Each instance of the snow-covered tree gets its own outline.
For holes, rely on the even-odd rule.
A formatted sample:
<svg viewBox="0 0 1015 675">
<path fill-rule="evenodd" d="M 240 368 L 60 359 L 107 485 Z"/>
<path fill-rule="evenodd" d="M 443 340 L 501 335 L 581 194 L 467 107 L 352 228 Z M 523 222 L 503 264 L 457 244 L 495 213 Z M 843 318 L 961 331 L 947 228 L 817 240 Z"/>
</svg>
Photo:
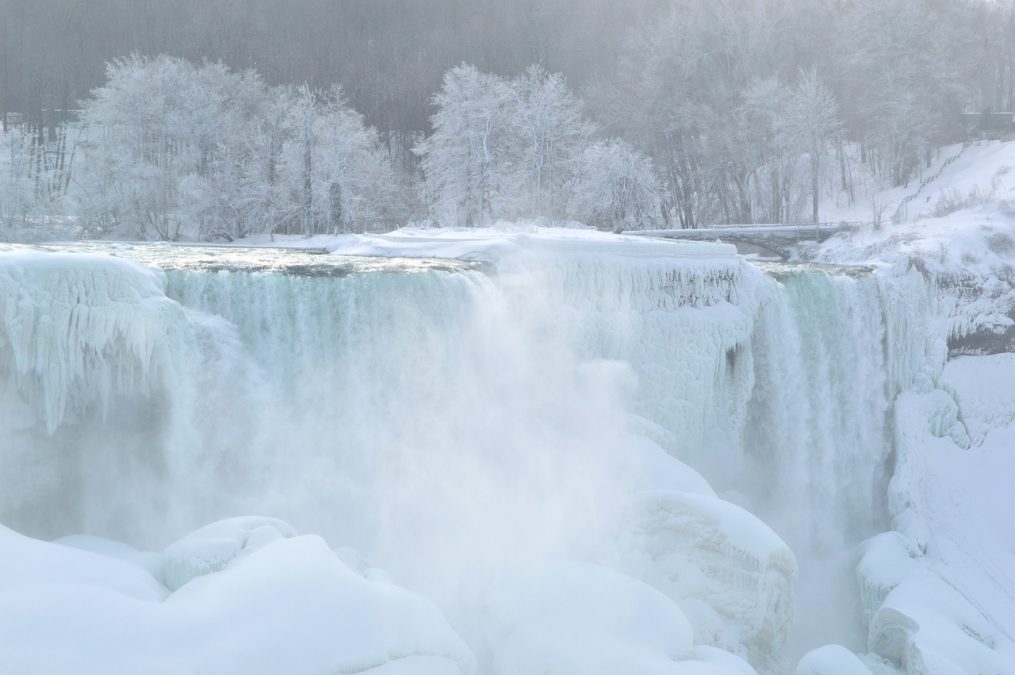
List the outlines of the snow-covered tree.
<svg viewBox="0 0 1015 675">
<path fill-rule="evenodd" d="M 109 64 L 107 84 L 95 91 L 82 112 L 82 120 L 88 129 L 85 149 L 87 172 L 81 183 L 85 215 L 118 226 L 118 233 L 143 239 L 152 236 L 167 240 L 198 234 L 204 210 L 210 207 L 208 190 L 204 189 L 201 173 L 212 159 L 222 108 L 221 93 L 211 85 L 214 77 L 199 78 L 195 67 L 185 61 L 165 56 L 150 58 L 135 55 Z"/>
<path fill-rule="evenodd" d="M 509 165 L 513 171 L 509 182 L 511 194 L 514 198 L 513 210 L 520 216 L 559 218 L 565 213 L 568 187 L 572 180 L 579 156 L 596 132 L 595 126 L 583 117 L 581 101 L 568 88 L 564 76 L 558 73 L 547 73 L 541 66 L 532 66 L 510 83 L 513 96 L 510 125 Z"/>
<path fill-rule="evenodd" d="M 0 134 L 0 224 L 9 227 L 25 223 L 34 205 L 31 177 L 32 138 L 21 128 L 13 128 L 6 133 Z"/>
<path fill-rule="evenodd" d="M 482 72 L 467 64 L 448 71 L 441 91 L 435 98 L 434 133 L 416 148 L 423 159 L 422 165 L 434 216 L 441 222 L 466 226 L 486 224 L 495 219 L 541 218 L 560 219 L 566 215 L 568 196 L 581 154 L 596 134 L 596 126 L 583 116 L 581 102 L 569 89 L 563 76 L 534 65 L 512 81 Z"/>
<path fill-rule="evenodd" d="M 741 153 L 743 162 L 750 167 L 749 182 L 752 222 L 778 223 L 794 221 L 794 192 L 797 187 L 798 154 L 792 147 L 797 141 L 779 132 L 789 93 L 788 89 L 774 77 L 752 79 L 743 90 L 743 100 L 736 113 L 740 124 L 745 130 Z"/>
<path fill-rule="evenodd" d="M 298 213 L 301 230 L 304 234 L 372 230 L 382 223 L 393 224 L 394 178 L 391 167 L 381 152 L 376 131 L 366 126 L 361 116 L 346 105 L 341 90 L 336 88 L 324 93 L 304 86 L 290 93 L 290 100 L 285 119 L 286 139 L 282 147 L 279 171 L 294 213 Z"/>
<path fill-rule="evenodd" d="M 842 131 L 838 105 L 830 89 L 822 83 L 814 70 L 802 72 L 798 83 L 791 91 L 779 120 L 779 128 L 785 145 L 807 155 L 811 182 L 812 222 L 818 223 L 822 172 L 831 148 L 841 139 Z"/>
<path fill-rule="evenodd" d="M 61 123 L 49 126 L 38 123 L 12 125 L 7 132 L 0 132 L 0 226 L 37 227 L 39 222 L 68 213 L 70 208 L 67 198 L 81 128 Z"/>
<path fill-rule="evenodd" d="M 84 163 L 77 181 L 79 200 L 88 222 L 101 232 L 141 238 L 240 238 L 251 232 L 297 231 L 307 234 L 376 227 L 382 221 L 390 223 L 394 180 L 389 164 L 380 154 L 376 132 L 345 104 L 338 89 L 324 93 L 307 87 L 269 89 L 255 73 L 233 73 L 221 64 L 193 65 L 179 58 L 134 56 L 109 65 L 109 81 L 86 104 L 82 117 L 87 129 Z"/>
<path fill-rule="evenodd" d="M 499 77 L 481 72 L 472 65 L 463 64 L 450 70 L 445 74 L 441 90 L 432 100 L 436 110 L 432 118 L 433 134 L 418 146 L 416 152 L 421 156 L 427 191 L 433 213 L 440 222 L 456 225 L 475 226 L 487 224 L 493 219 L 493 203 L 503 186 L 511 112 L 512 89 Z"/>
<path fill-rule="evenodd" d="M 612 140 L 592 144 L 583 151 L 578 161 L 578 171 L 573 182 L 569 209 L 572 217 L 585 223 L 619 232 L 628 229 L 642 229 L 657 224 L 661 213 L 660 190 L 651 160 L 622 141 Z"/>
</svg>

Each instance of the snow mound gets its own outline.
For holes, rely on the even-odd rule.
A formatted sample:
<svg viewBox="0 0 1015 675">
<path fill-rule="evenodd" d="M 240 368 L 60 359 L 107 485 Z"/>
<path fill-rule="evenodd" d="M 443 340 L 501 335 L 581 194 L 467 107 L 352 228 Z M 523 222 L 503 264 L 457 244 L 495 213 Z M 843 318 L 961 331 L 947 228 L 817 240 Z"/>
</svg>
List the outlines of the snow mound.
<svg viewBox="0 0 1015 675">
<path fill-rule="evenodd" d="M 389 584 L 370 582 L 347 567 L 318 536 L 277 537 L 236 558 L 219 573 L 197 577 L 171 595 L 145 570 L 115 557 L 30 539 L 0 528 L 0 670 L 5 673 L 57 675 L 212 672 L 226 674 L 329 673 L 387 675 L 460 675 L 474 671 L 472 654 L 430 602 Z M 238 519 L 221 523 L 181 541 L 228 540 L 242 530 L 253 536 L 279 524 L 265 519 Z"/>
<path fill-rule="evenodd" d="M 939 576 L 923 568 L 908 576 L 889 596 L 870 624 L 868 643 L 870 650 L 908 674 L 921 675 L 958 675 L 968 673 L 1009 673 L 1015 660 L 1015 644 L 958 590 Z"/>
<path fill-rule="evenodd" d="M 100 553 L 49 543 L 26 537 L 0 525 L 0 594 L 0 598 L 22 595 L 29 599 L 35 592 L 44 597 L 47 593 L 67 589 L 82 588 L 101 589 L 105 595 L 127 598 L 140 602 L 160 602 L 169 594 L 150 573 L 133 563 Z M 6 642 L 7 637 L 0 632 L 0 641 Z M 45 607 L 36 607 L 35 612 L 43 611 Z M 4 650 L 0 647 L 0 665 Z"/>
<path fill-rule="evenodd" d="M 264 517 L 239 517 L 216 522 L 201 528 L 169 545 L 163 552 L 162 567 L 163 582 L 170 590 L 175 591 L 194 578 L 223 570 L 237 559 L 279 539 L 297 536 L 295 529 L 283 521 Z"/>
<path fill-rule="evenodd" d="M 104 538 L 86 535 L 69 535 L 55 540 L 54 543 L 120 560 L 140 567 L 156 579 L 162 580 L 162 555 L 154 552 L 141 551 L 127 544 Z"/>
<path fill-rule="evenodd" d="M 492 596 L 491 604 L 501 623 L 501 634 L 493 660 L 495 674 L 548 673 L 555 675 L 614 675 L 618 673 L 637 673 L 641 675 L 743 674 L 756 675 L 749 665 L 719 649 L 695 648 L 691 625 L 677 606 L 660 592 L 641 582 L 603 567 L 588 564 L 568 562 L 552 564 L 538 574 L 505 581 Z"/>
<path fill-rule="evenodd" d="M 867 543 L 865 552 L 857 568 L 857 577 L 860 587 L 861 599 L 865 614 L 865 619 L 868 623 L 874 614 L 894 588 L 898 586 L 907 575 L 919 566 L 916 560 L 923 554 L 914 542 L 901 533 L 893 531 L 883 533 L 873 538 Z"/>
<path fill-rule="evenodd" d="M 801 659 L 795 671 L 795 675 L 871 675 L 871 670 L 854 654 L 840 645 L 828 645 L 811 651 Z"/>
</svg>

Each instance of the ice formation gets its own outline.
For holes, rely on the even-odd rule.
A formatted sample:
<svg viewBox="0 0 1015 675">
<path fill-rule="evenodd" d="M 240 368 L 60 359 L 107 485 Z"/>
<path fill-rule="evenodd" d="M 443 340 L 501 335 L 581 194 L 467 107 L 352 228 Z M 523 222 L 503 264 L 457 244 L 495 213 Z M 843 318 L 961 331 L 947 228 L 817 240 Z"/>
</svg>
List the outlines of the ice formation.
<svg viewBox="0 0 1015 675">
<path fill-rule="evenodd" d="M 999 524 L 964 533 L 959 522 L 1000 507 L 1015 400 L 982 394 L 983 377 L 1001 392 L 1014 367 L 1007 355 L 949 358 L 949 338 L 1005 323 L 989 312 L 964 316 L 968 304 L 932 271 L 901 259 L 870 269 L 754 267 L 720 244 L 680 245 L 592 235 L 521 232 L 409 234 L 339 241 L 335 253 L 481 258 L 484 267 L 349 261 L 331 271 L 259 257 L 250 265 L 175 259 L 173 249 L 120 248 L 118 256 L 15 249 L 0 254 L 0 521 L 34 537 L 63 538 L 50 545 L 5 531 L 2 546 L 35 563 L 3 567 L 15 581 L 0 587 L 4 617 L 43 597 L 67 622 L 47 633 L 36 609 L 14 636 L 39 633 L 3 654 L 0 669 L 27 670 L 32 655 L 66 643 L 94 654 L 98 673 L 118 649 L 144 671 L 161 652 L 141 653 L 157 642 L 221 665 L 221 672 L 271 672 L 272 654 L 300 651 L 292 672 L 451 673 L 614 673 L 780 673 L 802 674 L 1008 672 L 1013 603 L 995 597 L 1015 541 Z M 946 480 L 952 470 L 993 485 L 954 516 Z M 287 611 L 317 626 L 303 635 L 270 632 Z M 235 622 L 245 661 L 215 661 L 238 649 L 218 631 Z M 214 630 L 198 636 L 188 624 L 195 616 L 210 617 Z M 56 655 L 45 672 L 70 672 L 69 653 Z M 124 640 L 111 644 L 99 629 L 123 623 Z M 109 608 L 100 625 L 83 621 L 95 603 Z M 114 537 L 155 553 L 144 553 L 97 537 Z M 230 518 L 247 512 L 282 518 Z M 984 302 L 1007 297 L 999 287 Z"/>
<path fill-rule="evenodd" d="M 29 425 L 38 419 L 50 434 L 64 423 L 88 414 L 108 415 L 113 395 L 148 395 L 160 369 L 164 367 L 166 337 L 182 319 L 178 307 L 164 296 L 159 271 L 105 256 L 28 251 L 0 256 L 0 315 L 5 330 L 0 334 L 0 363 L 6 399 L 27 405 L 19 411 L 18 424 Z"/>
</svg>

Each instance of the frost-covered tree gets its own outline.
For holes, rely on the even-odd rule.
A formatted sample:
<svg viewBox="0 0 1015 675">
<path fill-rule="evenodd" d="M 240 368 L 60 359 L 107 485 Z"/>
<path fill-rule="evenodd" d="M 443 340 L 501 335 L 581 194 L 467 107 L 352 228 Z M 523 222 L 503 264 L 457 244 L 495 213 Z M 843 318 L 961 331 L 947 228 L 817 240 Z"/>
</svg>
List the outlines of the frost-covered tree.
<svg viewBox="0 0 1015 675">
<path fill-rule="evenodd" d="M 436 110 L 432 118 L 433 134 L 416 147 L 416 151 L 421 157 L 427 192 L 433 214 L 441 222 L 454 225 L 475 226 L 487 224 L 494 218 L 493 205 L 503 187 L 511 113 L 512 90 L 502 78 L 481 72 L 472 65 L 462 64 L 445 73 L 442 87 L 432 100 Z"/>
<path fill-rule="evenodd" d="M 655 225 L 659 220 L 661 204 L 660 191 L 651 160 L 621 140 L 593 143 L 583 151 L 578 161 L 578 170 L 571 188 L 570 214 L 576 219 L 591 225 L 620 232 L 626 229 L 640 229 Z"/>
<path fill-rule="evenodd" d="M 196 66 L 177 58 L 133 56 L 110 64 L 108 84 L 96 90 L 81 115 L 87 130 L 84 161 L 75 185 L 84 216 L 99 233 L 144 238 L 236 239 L 252 232 L 298 231 L 307 234 L 377 227 L 380 222 L 391 223 L 394 179 L 388 162 L 381 156 L 376 132 L 345 104 L 338 89 L 323 93 L 309 87 L 269 89 L 254 72 L 234 73 L 219 63 Z"/>
<path fill-rule="evenodd" d="M 974 87 L 983 77 L 986 54 L 978 51 L 984 43 L 971 24 L 975 15 L 970 11 L 976 3 L 955 3 L 932 0 L 858 0 L 844 8 L 836 41 L 829 47 L 844 56 L 831 70 L 840 83 L 839 100 L 850 137 L 860 143 L 868 168 L 894 186 L 905 182 L 925 164 L 931 147 L 960 138 L 958 113 L 975 100 Z"/>
<path fill-rule="evenodd" d="M 365 124 L 362 116 L 347 106 L 341 90 L 334 88 L 326 92 L 316 91 L 305 86 L 290 92 L 285 121 L 286 139 L 282 146 L 278 170 L 285 187 L 282 192 L 292 204 L 291 213 L 297 213 L 301 231 L 305 234 L 349 232 L 375 229 L 382 224 L 393 225 L 397 200 L 394 191 L 395 180 L 390 165 L 382 154 L 376 131 Z"/>
<path fill-rule="evenodd" d="M 740 125 L 745 131 L 741 149 L 742 161 L 750 167 L 749 182 L 752 222 L 781 223 L 793 220 L 794 192 L 797 186 L 798 153 L 793 149 L 797 141 L 779 132 L 789 94 L 789 90 L 774 77 L 752 79 L 743 90 L 743 100 L 736 113 Z"/>
<path fill-rule="evenodd" d="M 510 81 L 481 71 L 467 64 L 448 71 L 441 91 L 435 98 L 434 133 L 418 146 L 433 214 L 441 222 L 466 226 L 486 224 L 496 219 L 540 218 L 559 219 L 566 215 L 569 194 L 581 155 L 596 134 L 596 126 L 583 116 L 581 101 L 570 91 L 562 74 L 551 74 L 536 65 Z"/>
<path fill-rule="evenodd" d="M 85 151 L 86 172 L 80 183 L 85 215 L 98 221 L 116 225 L 119 234 L 145 239 L 151 237 L 168 240 L 198 235 L 205 210 L 211 207 L 202 173 L 208 169 L 219 137 L 223 102 L 218 86 L 225 71 L 221 66 L 199 78 L 197 68 L 183 60 L 164 56 L 149 58 L 135 55 L 109 64 L 107 84 L 95 91 L 82 112 L 82 121 L 88 130 Z"/>
<path fill-rule="evenodd" d="M 820 80 L 814 70 L 802 72 L 798 83 L 790 92 L 778 121 L 778 126 L 784 147 L 793 148 L 799 153 L 807 155 L 810 177 L 812 209 L 812 222 L 818 223 L 822 172 L 832 146 L 842 139 L 842 126 L 839 116 L 839 107 L 830 89 Z"/>
<path fill-rule="evenodd" d="M 42 223 L 67 214 L 72 208 L 67 198 L 80 132 L 79 128 L 64 124 L 48 126 L 37 123 L 28 123 L 10 127 L 5 133 L 0 133 L 0 226 L 37 228 Z"/>
<path fill-rule="evenodd" d="M 34 205 L 31 177 L 32 140 L 24 129 L 12 129 L 0 135 L 0 223 L 7 227 L 26 223 Z"/>
<path fill-rule="evenodd" d="M 220 75 L 217 86 L 224 95 L 218 114 L 221 132 L 215 140 L 200 174 L 199 187 L 207 194 L 196 202 L 206 204 L 199 236 L 203 239 L 237 239 L 253 232 L 271 231 L 274 219 L 270 194 L 273 187 L 266 170 L 271 153 L 279 153 L 272 144 L 272 125 L 274 92 L 267 87 L 256 73 L 250 72 Z"/>
<path fill-rule="evenodd" d="M 520 216 L 558 218 L 564 214 L 569 189 L 580 155 L 596 132 L 596 127 L 583 116 L 581 101 L 570 91 L 562 74 L 548 73 L 540 66 L 532 66 L 510 83 L 512 95 L 508 160 L 513 173 L 508 183 L 515 202 L 513 210 Z"/>
</svg>

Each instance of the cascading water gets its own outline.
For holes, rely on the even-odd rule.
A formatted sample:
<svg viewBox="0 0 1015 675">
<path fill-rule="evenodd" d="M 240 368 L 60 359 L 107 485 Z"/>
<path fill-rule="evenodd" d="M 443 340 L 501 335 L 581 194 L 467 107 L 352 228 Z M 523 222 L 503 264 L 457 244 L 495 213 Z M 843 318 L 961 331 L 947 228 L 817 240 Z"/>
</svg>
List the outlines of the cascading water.
<svg viewBox="0 0 1015 675">
<path fill-rule="evenodd" d="M 792 650 L 835 640 L 858 647 L 862 623 L 852 576 L 858 542 L 886 528 L 885 497 L 892 456 L 887 414 L 918 332 L 884 319 L 892 300 L 874 278 L 807 270 L 777 274 L 778 283 L 719 245 L 680 249 L 561 250 L 537 247 L 505 258 L 493 269 L 405 262 L 278 263 L 195 260 L 189 252 L 139 248 L 121 253 L 165 267 L 164 274 L 94 255 L 18 252 L 0 273 L 0 426 L 2 482 L 0 521 L 34 536 L 53 537 L 81 531 L 155 548 L 209 520 L 263 512 L 325 536 L 332 546 L 353 548 L 397 582 L 436 601 L 491 673 L 518 667 L 518 633 L 491 587 L 546 588 L 541 572 L 561 560 L 586 560 L 646 581 L 678 604 L 693 626 L 697 642 L 738 652 L 763 671 L 784 669 L 796 563 L 775 529 L 801 561 L 798 614 L 806 617 Z"/>
<path fill-rule="evenodd" d="M 862 652 L 865 638 L 853 576 L 860 542 L 887 528 L 886 494 L 891 472 L 891 439 L 889 431 L 890 387 L 885 351 L 891 348 L 886 339 L 880 290 L 877 280 L 870 276 L 832 276 L 820 271 L 794 271 L 781 276 L 781 291 L 772 295 L 760 315 L 753 339 L 755 383 L 743 436 L 746 470 L 733 477 L 738 489 L 750 497 L 749 506 L 785 537 L 804 564 L 798 589 L 799 614 L 812 619 L 801 623 L 797 632 L 797 649 L 836 641 Z"/>
</svg>

